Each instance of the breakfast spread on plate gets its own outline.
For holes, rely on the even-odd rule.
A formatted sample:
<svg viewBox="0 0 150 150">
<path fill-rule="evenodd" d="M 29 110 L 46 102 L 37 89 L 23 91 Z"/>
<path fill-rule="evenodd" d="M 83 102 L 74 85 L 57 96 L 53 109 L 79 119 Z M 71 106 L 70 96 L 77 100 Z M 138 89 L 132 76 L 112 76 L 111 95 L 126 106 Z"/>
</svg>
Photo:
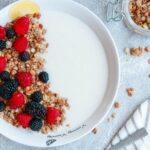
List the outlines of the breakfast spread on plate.
<svg viewBox="0 0 150 150">
<path fill-rule="evenodd" d="M 45 61 L 39 55 L 45 52 L 47 47 L 48 49 L 48 44 L 45 39 L 45 35 L 46 31 L 41 23 L 39 23 L 40 13 L 35 13 L 33 14 L 27 15 L 17 18 L 11 22 L 7 23 L 4 27 L 0 25 L 0 117 L 17 127 L 29 128 L 34 131 L 39 131 L 43 133 L 47 133 L 51 130 L 56 128 L 62 124 L 65 118 L 64 114 L 65 112 L 65 108 L 69 107 L 67 99 L 61 97 L 55 93 L 50 90 L 49 75 L 43 68 Z"/>
</svg>

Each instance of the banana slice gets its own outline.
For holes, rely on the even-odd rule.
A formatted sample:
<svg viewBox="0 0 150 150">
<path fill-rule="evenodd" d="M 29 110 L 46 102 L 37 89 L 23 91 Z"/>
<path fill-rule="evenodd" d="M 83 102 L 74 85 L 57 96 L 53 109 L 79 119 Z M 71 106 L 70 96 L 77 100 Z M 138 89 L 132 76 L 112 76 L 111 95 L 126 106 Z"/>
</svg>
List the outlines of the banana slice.
<svg viewBox="0 0 150 150">
<path fill-rule="evenodd" d="M 28 0 L 24 0 L 26 1 L 22 1 L 15 4 L 11 7 L 10 12 L 10 17 L 13 21 L 14 20 L 19 17 L 22 16 L 26 15 L 27 14 L 39 13 L 40 12 L 40 8 L 35 2 Z"/>
</svg>

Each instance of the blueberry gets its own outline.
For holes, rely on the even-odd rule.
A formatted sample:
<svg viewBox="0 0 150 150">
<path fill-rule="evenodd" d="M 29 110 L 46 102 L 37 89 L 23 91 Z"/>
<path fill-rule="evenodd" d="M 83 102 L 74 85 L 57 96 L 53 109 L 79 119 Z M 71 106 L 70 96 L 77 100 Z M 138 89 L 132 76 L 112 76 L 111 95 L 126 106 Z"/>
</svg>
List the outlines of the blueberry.
<svg viewBox="0 0 150 150">
<path fill-rule="evenodd" d="M 4 102 L 2 101 L 0 101 L 0 112 L 4 111 L 6 106 Z"/>
<path fill-rule="evenodd" d="M 45 107 L 41 104 L 33 101 L 31 101 L 27 103 L 25 107 L 25 112 L 30 115 L 34 117 L 39 119 L 43 119 L 46 115 L 47 111 Z"/>
<path fill-rule="evenodd" d="M 4 40 L 0 40 L 0 51 L 4 50 L 6 47 L 6 42 Z"/>
<path fill-rule="evenodd" d="M 28 52 L 24 52 L 20 54 L 19 57 L 21 61 L 25 62 L 29 60 L 30 58 L 30 56 Z"/>
<path fill-rule="evenodd" d="M 0 73 L 0 79 L 4 81 L 6 81 L 10 79 L 10 73 L 8 71 L 4 71 Z"/>
<path fill-rule="evenodd" d="M 34 92 L 31 96 L 32 101 L 38 102 L 38 103 L 42 100 L 43 96 L 41 92 L 39 91 L 35 91 L 37 92 Z"/>
<path fill-rule="evenodd" d="M 49 76 L 47 72 L 44 71 L 40 73 L 39 76 L 39 80 L 45 83 L 47 83 L 49 79 Z"/>
<path fill-rule="evenodd" d="M 9 39 L 14 38 L 12 37 L 16 36 L 16 32 L 15 32 L 14 28 L 10 27 L 8 28 L 6 28 L 6 37 Z"/>
<path fill-rule="evenodd" d="M 31 129 L 31 130 L 36 131 L 40 130 L 41 129 L 43 124 L 42 125 L 42 120 L 40 119 L 34 118 L 30 121 L 29 125 Z"/>
</svg>

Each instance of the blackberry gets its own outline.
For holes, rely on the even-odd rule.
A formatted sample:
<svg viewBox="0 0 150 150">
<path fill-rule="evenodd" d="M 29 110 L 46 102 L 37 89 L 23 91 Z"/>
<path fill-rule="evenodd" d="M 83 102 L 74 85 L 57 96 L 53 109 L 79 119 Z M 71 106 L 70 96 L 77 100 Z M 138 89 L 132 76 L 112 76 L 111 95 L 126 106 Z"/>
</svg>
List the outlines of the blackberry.
<svg viewBox="0 0 150 150">
<path fill-rule="evenodd" d="M 19 59 L 24 62 L 28 61 L 30 58 L 30 56 L 28 52 L 23 52 L 19 55 Z"/>
<path fill-rule="evenodd" d="M 0 40 L 0 51 L 1 51 L 6 48 L 6 42 L 4 40 Z"/>
<path fill-rule="evenodd" d="M 5 99 L 10 99 L 13 93 L 17 90 L 18 86 L 18 84 L 17 80 L 13 79 L 6 81 L 5 83 L 0 86 L 0 96 Z"/>
<path fill-rule="evenodd" d="M 2 101 L 0 101 L 0 112 L 4 111 L 6 106 L 4 102 Z"/>
<path fill-rule="evenodd" d="M 10 73 L 8 71 L 4 71 L 0 73 L 0 79 L 4 81 L 6 81 L 10 79 Z"/>
<path fill-rule="evenodd" d="M 42 99 L 43 97 L 42 93 L 39 91 L 34 92 L 31 96 L 31 100 L 39 103 Z"/>
<path fill-rule="evenodd" d="M 39 78 L 42 82 L 47 83 L 49 79 L 49 77 L 48 73 L 43 71 L 43 73 L 42 71 L 39 75 Z"/>
<path fill-rule="evenodd" d="M 14 38 L 12 37 L 16 36 L 16 32 L 15 32 L 14 28 L 10 27 L 8 28 L 6 28 L 6 37 L 9 39 Z"/>
<path fill-rule="evenodd" d="M 43 124 L 42 125 L 42 120 L 40 119 L 34 118 L 30 121 L 29 125 L 31 129 L 31 130 L 36 131 L 40 130 L 41 129 Z"/>
<path fill-rule="evenodd" d="M 32 101 L 30 102 L 28 102 L 25 107 L 25 112 L 30 115 L 36 118 L 40 118 L 38 119 L 42 118 L 42 120 L 45 116 L 47 112 L 45 107 L 39 103 Z"/>
</svg>

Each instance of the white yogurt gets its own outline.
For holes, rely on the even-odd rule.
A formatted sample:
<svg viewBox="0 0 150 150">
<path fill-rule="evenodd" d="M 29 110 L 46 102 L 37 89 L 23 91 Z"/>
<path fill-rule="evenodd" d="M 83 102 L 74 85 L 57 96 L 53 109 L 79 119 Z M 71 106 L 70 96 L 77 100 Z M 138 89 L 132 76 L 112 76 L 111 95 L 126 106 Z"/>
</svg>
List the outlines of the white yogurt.
<svg viewBox="0 0 150 150">
<path fill-rule="evenodd" d="M 106 88 L 107 84 L 108 72 L 108 67 L 104 49 L 101 43 L 98 38 L 92 30 L 83 22 L 76 18 L 70 15 L 60 12 L 44 12 L 42 15 L 42 21 L 47 29 L 47 39 L 49 43 L 48 53 L 45 56 L 46 60 L 46 64 L 45 69 L 49 72 L 51 85 L 52 90 L 58 93 L 62 96 L 68 98 L 71 108 L 66 114 L 66 121 L 64 125 L 68 123 L 71 125 L 71 128 L 76 128 L 89 118 L 95 111 L 99 106 L 103 98 Z"/>
</svg>

